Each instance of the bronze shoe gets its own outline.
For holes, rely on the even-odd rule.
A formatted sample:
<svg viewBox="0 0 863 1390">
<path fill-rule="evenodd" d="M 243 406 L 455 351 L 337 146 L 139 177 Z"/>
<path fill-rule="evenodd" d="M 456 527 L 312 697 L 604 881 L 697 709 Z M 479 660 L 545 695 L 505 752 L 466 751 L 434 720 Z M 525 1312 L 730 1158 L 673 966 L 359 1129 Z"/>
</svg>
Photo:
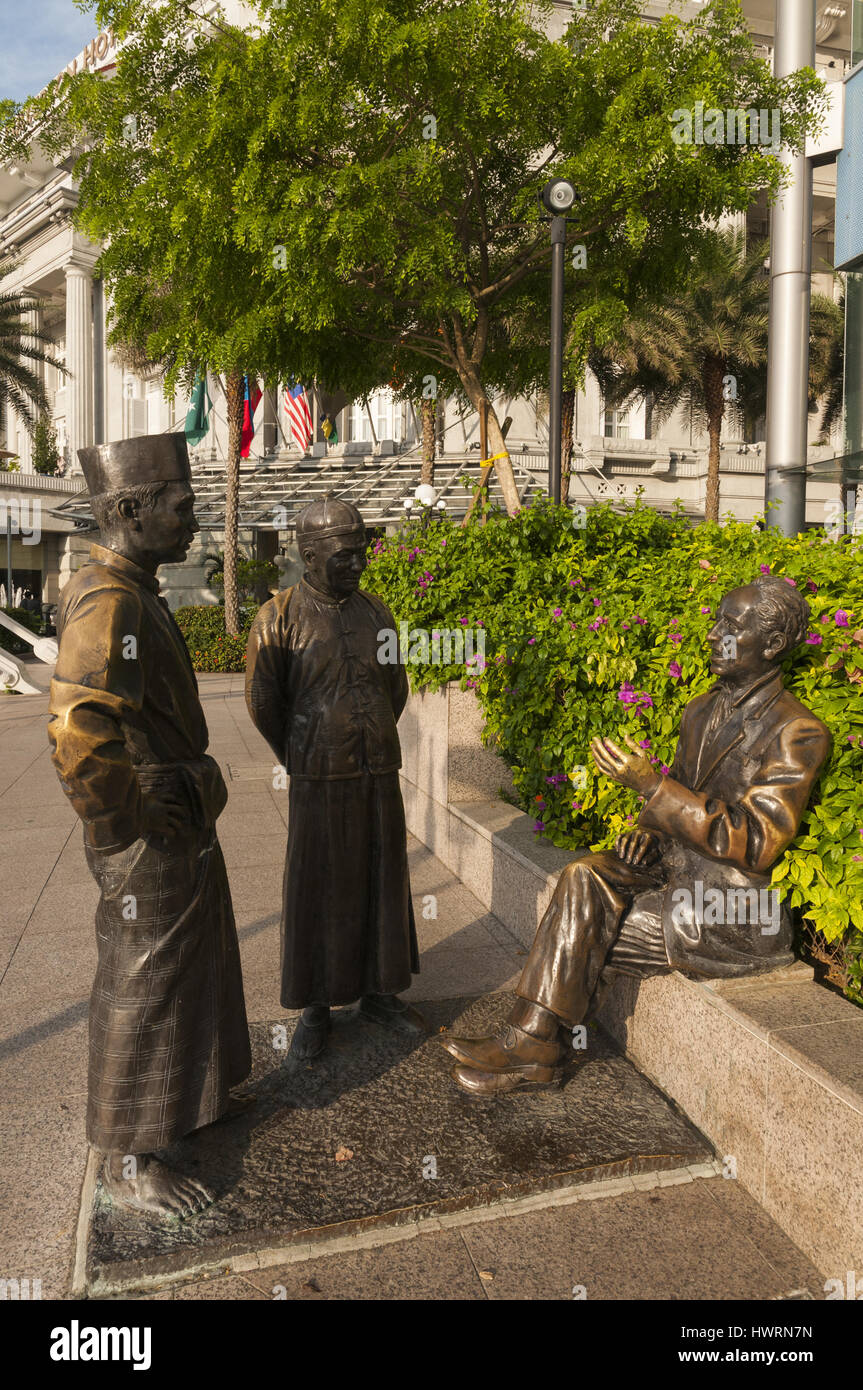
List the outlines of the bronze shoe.
<svg viewBox="0 0 863 1390">
<path fill-rule="evenodd" d="M 486 1072 L 463 1065 L 455 1065 L 450 1074 L 462 1091 L 474 1097 L 488 1097 L 520 1089 L 540 1088 L 562 1081 L 563 1067 L 548 1067 L 528 1065 L 506 1072 Z"/>
<path fill-rule="evenodd" d="M 496 1036 L 476 1039 L 464 1039 L 445 1035 L 440 1037 L 441 1045 L 460 1063 L 483 1072 L 505 1072 L 516 1071 L 527 1066 L 538 1066 L 549 1071 L 559 1065 L 565 1053 L 559 1042 L 539 1039 L 513 1024 L 505 1024 Z"/>
</svg>

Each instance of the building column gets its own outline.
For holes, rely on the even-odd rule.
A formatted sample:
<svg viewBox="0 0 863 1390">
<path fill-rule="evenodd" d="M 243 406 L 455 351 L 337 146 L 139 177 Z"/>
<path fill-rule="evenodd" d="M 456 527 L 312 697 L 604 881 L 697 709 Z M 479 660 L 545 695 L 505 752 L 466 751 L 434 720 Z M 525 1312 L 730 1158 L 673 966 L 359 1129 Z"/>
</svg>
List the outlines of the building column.
<svg viewBox="0 0 863 1390">
<path fill-rule="evenodd" d="M 66 279 L 66 365 L 70 374 L 66 379 L 67 404 L 66 434 L 69 451 L 69 472 L 81 473 L 76 450 L 93 444 L 93 320 L 91 275 L 86 267 L 69 262 L 64 268 Z"/>
<path fill-rule="evenodd" d="M 21 419 L 16 417 L 17 437 L 17 447 L 21 470 L 25 472 L 32 472 L 33 445 L 31 436 Z M 25 336 L 25 346 L 33 347 L 38 346 L 32 335 L 39 331 L 41 323 L 41 310 L 31 309 L 24 314 L 23 318 L 28 331 Z M 39 380 L 44 380 L 44 369 L 43 364 L 24 358 L 23 363 Z M 38 410 L 34 408 L 35 419 L 38 419 Z"/>
<path fill-rule="evenodd" d="M 804 529 L 805 515 L 808 413 L 809 314 L 811 281 L 812 169 L 803 151 L 796 156 L 784 148 L 782 156 L 791 173 L 791 181 L 778 197 L 771 214 L 769 334 L 768 347 L 766 454 L 766 524 L 792 537 Z M 815 64 L 815 0 L 777 0 L 773 75 L 781 77 Z"/>
</svg>

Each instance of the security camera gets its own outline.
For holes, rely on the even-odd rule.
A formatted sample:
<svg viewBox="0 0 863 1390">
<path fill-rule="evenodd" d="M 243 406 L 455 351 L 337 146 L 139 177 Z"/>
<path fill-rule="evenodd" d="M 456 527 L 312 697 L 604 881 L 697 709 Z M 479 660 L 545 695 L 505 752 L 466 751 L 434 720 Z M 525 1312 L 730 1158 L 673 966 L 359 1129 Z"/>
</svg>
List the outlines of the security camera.
<svg viewBox="0 0 863 1390">
<path fill-rule="evenodd" d="M 553 179 L 546 183 L 540 195 L 544 207 L 551 213 L 556 215 L 565 214 L 573 205 L 577 194 L 572 184 L 562 179 Z"/>
</svg>

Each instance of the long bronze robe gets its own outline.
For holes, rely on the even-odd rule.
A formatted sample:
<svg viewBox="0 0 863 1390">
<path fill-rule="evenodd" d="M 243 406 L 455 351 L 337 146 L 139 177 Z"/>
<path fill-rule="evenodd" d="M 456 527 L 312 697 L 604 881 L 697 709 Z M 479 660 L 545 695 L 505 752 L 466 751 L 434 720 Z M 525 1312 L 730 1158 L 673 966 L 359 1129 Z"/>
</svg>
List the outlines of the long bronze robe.
<svg viewBox="0 0 863 1390">
<path fill-rule="evenodd" d="M 58 614 L 59 656 L 50 693 L 52 759 L 64 788 L 83 823 L 87 862 L 102 892 L 96 915 L 98 967 L 91 997 L 87 1137 L 101 1151 L 140 1153 L 160 1148 L 224 1113 L 229 1089 L 248 1076 L 251 1061 L 236 930 L 225 868 L 214 826 L 228 796 L 218 765 L 207 754 L 208 732 L 188 651 L 153 576 L 115 552 L 94 544 L 90 559 L 64 588 Z M 188 811 L 184 831 L 168 839 L 142 833 L 143 803 L 152 791 L 176 793 Z"/>
<path fill-rule="evenodd" d="M 396 631 L 393 617 L 382 600 L 362 589 L 340 600 L 323 595 L 304 580 L 262 606 L 251 629 L 247 651 L 246 698 L 252 720 L 290 776 L 289 822 L 281 929 L 281 1004 L 292 1009 L 318 1003 L 344 1005 L 370 993 L 391 994 L 408 987 L 419 963 L 408 871 L 405 820 L 398 775 L 401 758 L 396 722 L 406 703 L 409 685 L 402 662 L 380 663 L 381 633 Z"/>
<path fill-rule="evenodd" d="M 722 691 L 721 682 L 685 707 L 673 766 L 643 807 L 637 825 L 657 835 L 662 853 L 650 866 L 629 866 L 610 851 L 583 856 L 562 871 L 553 899 L 540 924 L 516 993 L 575 1025 L 584 1017 L 605 966 L 649 974 L 661 967 L 703 977 L 729 977 L 758 973 L 791 963 L 791 926 L 784 911 L 777 925 L 761 920 L 761 892 L 768 889 L 773 865 L 796 834 L 808 800 L 832 745 L 829 730 L 783 687 L 780 671 L 762 677 L 732 701 L 726 717 L 714 718 Z M 697 906 L 715 890 L 734 892 L 733 919 L 713 926 Z M 665 967 L 658 966 L 656 944 L 664 941 Z"/>
</svg>

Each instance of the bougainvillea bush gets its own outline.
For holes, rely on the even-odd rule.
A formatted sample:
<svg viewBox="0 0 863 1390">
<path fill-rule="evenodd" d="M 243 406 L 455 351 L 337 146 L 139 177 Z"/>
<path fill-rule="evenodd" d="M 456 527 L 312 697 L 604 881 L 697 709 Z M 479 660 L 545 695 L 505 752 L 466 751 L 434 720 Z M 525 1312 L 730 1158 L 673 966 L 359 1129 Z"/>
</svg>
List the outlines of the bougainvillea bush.
<svg viewBox="0 0 863 1390">
<path fill-rule="evenodd" d="M 786 664 L 786 685 L 833 731 L 833 752 L 796 839 L 773 873 L 773 883 L 825 942 L 841 945 L 847 988 L 860 1001 L 863 938 L 863 542 L 834 541 L 819 530 L 793 540 L 737 521 L 693 526 L 681 513 L 666 518 L 640 503 L 620 513 L 602 505 L 576 511 L 540 500 L 512 519 L 499 515 L 463 528 L 443 518 L 413 523 L 394 536 L 377 542 L 363 584 L 381 595 L 408 629 L 485 630 L 485 656 L 469 667 L 409 661 L 412 688 L 434 688 L 458 678 L 475 688 L 486 717 L 487 734 L 512 769 L 519 805 L 534 816 L 537 832 L 562 848 L 608 847 L 638 816 L 639 798 L 598 774 L 587 751 L 593 735 L 634 735 L 664 774 L 672 761 L 683 706 L 712 685 L 706 639 L 723 593 L 764 573 L 780 575 L 803 591 L 812 609 L 807 643 Z"/>
</svg>

